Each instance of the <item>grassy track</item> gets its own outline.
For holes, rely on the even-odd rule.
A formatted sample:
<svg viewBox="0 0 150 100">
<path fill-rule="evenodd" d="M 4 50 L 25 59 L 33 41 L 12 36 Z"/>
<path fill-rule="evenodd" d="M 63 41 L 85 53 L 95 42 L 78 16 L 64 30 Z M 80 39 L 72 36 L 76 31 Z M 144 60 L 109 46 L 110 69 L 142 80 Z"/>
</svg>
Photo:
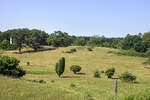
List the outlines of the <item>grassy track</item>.
<svg viewBox="0 0 150 100">
<path fill-rule="evenodd" d="M 92 98 L 98 100 L 121 100 L 121 96 L 125 94 L 134 92 L 146 89 L 150 87 L 150 70 L 143 67 L 146 67 L 142 63 L 146 61 L 146 58 L 137 57 L 123 56 L 119 56 L 112 54 L 106 53 L 111 50 L 116 51 L 115 49 L 103 48 L 94 48 L 94 51 L 89 51 L 86 49 L 81 49 L 76 52 L 71 54 L 63 53 L 63 52 L 75 47 L 68 47 L 66 48 L 59 48 L 55 50 L 40 52 L 19 54 L 7 53 L 8 55 L 13 56 L 21 60 L 20 64 L 27 72 L 26 76 L 21 79 L 14 79 L 0 76 L 0 84 L 1 82 L 0 88 L 1 92 L 0 93 L 0 100 L 87 100 Z M 129 83 L 124 83 L 118 80 L 118 97 L 114 97 L 114 89 L 115 79 L 109 79 L 103 74 L 101 74 L 101 78 L 93 78 L 93 72 L 98 69 L 99 70 L 105 70 L 111 67 L 116 67 L 116 72 L 113 78 L 117 78 L 118 74 L 127 70 L 137 76 L 137 82 L 139 82 L 135 84 Z M 66 69 L 63 75 L 63 78 L 59 78 L 55 73 L 54 68 L 55 64 L 62 55 L 66 58 Z M 82 66 L 82 70 L 81 72 L 86 74 L 75 75 L 70 71 L 69 67 L 75 64 Z M 46 81 L 46 84 L 35 83 L 26 80 L 42 80 Z M 29 61 L 31 65 L 27 67 L 26 62 Z M 71 87 L 72 82 L 76 87 Z"/>
</svg>

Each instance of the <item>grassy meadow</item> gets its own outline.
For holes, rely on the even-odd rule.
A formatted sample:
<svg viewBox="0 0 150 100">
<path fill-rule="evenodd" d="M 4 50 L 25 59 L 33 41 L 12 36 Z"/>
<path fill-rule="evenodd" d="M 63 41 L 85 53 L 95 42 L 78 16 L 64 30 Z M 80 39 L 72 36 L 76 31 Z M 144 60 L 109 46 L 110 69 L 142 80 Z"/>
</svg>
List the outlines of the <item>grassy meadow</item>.
<svg viewBox="0 0 150 100">
<path fill-rule="evenodd" d="M 118 49 L 114 49 L 98 47 L 94 48 L 92 52 L 83 47 L 75 47 L 71 46 L 66 48 L 62 47 L 52 50 L 37 52 L 18 54 L 13 53 L 9 52 L 4 52 L 4 54 L 15 57 L 20 60 L 20 66 L 27 71 L 26 75 L 20 79 L 16 79 L 2 76 L 0 76 L 0 100 L 121 100 L 125 94 L 130 94 L 150 88 L 150 70 L 143 67 L 150 67 L 143 64 L 147 59 L 140 57 L 123 56 L 119 56 L 112 54 L 106 52 L 111 51 L 115 51 Z M 125 72 L 123 71 L 128 71 L 132 73 L 137 76 L 137 83 L 126 83 L 118 80 L 118 96 L 115 96 L 115 77 L 116 79 L 120 73 Z M 61 78 L 58 78 L 55 72 L 55 65 L 58 60 L 61 56 L 66 58 L 66 64 L 65 71 Z M 114 79 L 109 79 L 103 74 L 101 74 L 101 78 L 94 78 L 93 75 L 94 71 L 97 70 L 101 71 L 113 67 L 116 69 L 115 75 L 113 77 Z M 75 75 L 70 70 L 70 65 L 79 65 L 83 68 L 80 73 Z M 77 48 L 77 52 L 73 53 L 63 53 L 72 48 Z M 39 80 L 43 80 L 47 83 L 38 83 Z M 31 62 L 29 66 L 27 66 L 27 62 Z"/>
</svg>

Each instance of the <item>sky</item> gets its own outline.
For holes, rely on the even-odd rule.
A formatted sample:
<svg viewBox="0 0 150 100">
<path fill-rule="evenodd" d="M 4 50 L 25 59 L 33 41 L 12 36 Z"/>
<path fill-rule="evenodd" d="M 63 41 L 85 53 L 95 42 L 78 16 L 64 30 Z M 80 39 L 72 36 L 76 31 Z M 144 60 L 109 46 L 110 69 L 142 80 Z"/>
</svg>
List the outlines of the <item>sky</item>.
<svg viewBox="0 0 150 100">
<path fill-rule="evenodd" d="M 5 31 L 9 29 L 20 28 L 27 28 L 32 29 L 34 28 L 43 30 L 50 34 L 51 33 L 55 31 L 60 30 L 66 32 L 71 35 L 82 36 L 93 36 L 97 35 L 101 36 L 103 35 L 106 37 L 123 37 L 127 35 L 128 34 L 137 34 L 140 32 L 142 33 L 150 31 L 150 0 L 0 0 L 0 31 Z"/>
</svg>

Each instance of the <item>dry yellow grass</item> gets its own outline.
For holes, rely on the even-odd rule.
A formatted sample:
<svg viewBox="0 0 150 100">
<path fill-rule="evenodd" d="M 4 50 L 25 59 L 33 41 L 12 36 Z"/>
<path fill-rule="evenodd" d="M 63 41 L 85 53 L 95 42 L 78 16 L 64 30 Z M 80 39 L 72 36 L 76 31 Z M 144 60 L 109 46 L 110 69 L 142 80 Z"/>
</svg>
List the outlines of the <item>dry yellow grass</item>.
<svg viewBox="0 0 150 100">
<path fill-rule="evenodd" d="M 146 60 L 146 58 L 136 57 L 123 56 L 119 56 L 106 53 L 111 50 L 116 50 L 114 49 L 96 47 L 93 51 L 89 51 L 86 49 L 78 49 L 77 52 L 70 54 L 62 52 L 76 47 L 68 47 L 66 48 L 57 48 L 56 50 L 44 51 L 45 52 L 26 53 L 22 54 L 4 53 L 8 55 L 15 57 L 21 61 L 20 64 L 25 70 L 30 71 L 39 71 L 48 72 L 48 71 L 53 72 L 49 75 L 45 74 L 45 75 L 28 74 L 23 77 L 22 80 L 17 79 L 13 79 L 0 76 L 0 81 L 2 85 L 0 87 L 1 92 L 0 93 L 0 100 L 7 100 L 7 95 L 9 100 L 12 98 L 15 100 L 80 100 L 87 99 L 91 97 L 98 100 L 103 100 L 113 98 L 114 94 L 114 86 L 115 80 L 109 79 L 103 74 L 101 74 L 101 78 L 93 78 L 93 72 L 98 69 L 99 70 L 105 70 L 108 68 L 113 67 L 117 70 L 114 76 L 116 78 L 121 72 L 128 71 L 136 75 L 138 84 L 126 83 L 118 81 L 118 92 L 119 98 L 114 97 L 119 100 L 120 96 L 126 93 L 134 92 L 139 90 L 146 89 L 150 87 L 150 69 L 146 69 L 142 63 Z M 66 58 L 66 67 L 63 76 L 69 78 L 60 78 L 55 74 L 54 67 L 59 58 L 63 56 Z M 75 75 L 70 71 L 69 67 L 74 64 L 82 66 L 81 72 L 86 74 L 84 75 Z M 41 84 L 28 81 L 29 80 L 42 80 L 46 81 L 46 84 Z M 31 65 L 27 67 L 26 62 L 29 61 Z M 75 84 L 75 87 L 70 87 L 71 83 Z M 28 99 L 22 99 L 28 96 L 29 95 Z"/>
</svg>

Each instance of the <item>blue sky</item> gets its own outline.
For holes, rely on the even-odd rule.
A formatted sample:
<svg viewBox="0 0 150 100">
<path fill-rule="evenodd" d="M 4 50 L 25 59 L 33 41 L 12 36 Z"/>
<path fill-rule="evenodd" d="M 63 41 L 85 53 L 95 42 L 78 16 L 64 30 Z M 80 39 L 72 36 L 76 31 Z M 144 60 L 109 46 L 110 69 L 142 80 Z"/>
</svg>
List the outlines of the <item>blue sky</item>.
<svg viewBox="0 0 150 100">
<path fill-rule="evenodd" d="M 132 34 L 138 34 L 139 32 L 143 33 L 149 31 L 150 31 L 150 0 L 0 0 L 0 31 L 4 31 L 8 29 L 19 28 L 28 28 L 30 29 L 35 28 L 43 30 L 49 33 L 52 33 L 53 31 L 60 30 L 67 32 L 71 35 L 84 36 L 103 35 L 107 37 L 122 37 L 129 33 Z"/>
</svg>

